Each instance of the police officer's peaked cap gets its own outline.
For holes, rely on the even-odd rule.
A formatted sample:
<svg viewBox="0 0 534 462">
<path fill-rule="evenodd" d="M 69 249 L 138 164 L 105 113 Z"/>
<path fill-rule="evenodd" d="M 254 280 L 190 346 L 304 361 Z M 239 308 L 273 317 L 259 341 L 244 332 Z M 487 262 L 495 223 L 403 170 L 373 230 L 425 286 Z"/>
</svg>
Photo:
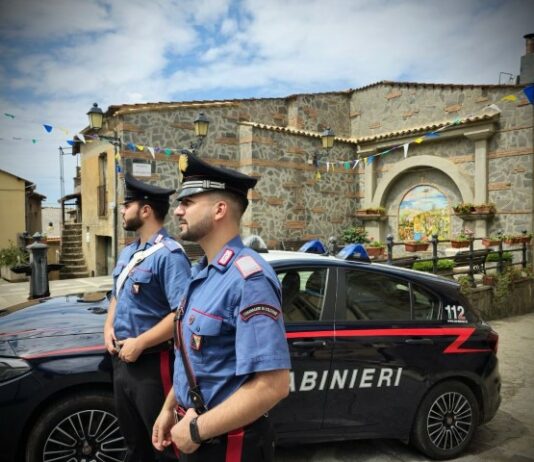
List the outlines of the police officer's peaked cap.
<svg viewBox="0 0 534 462">
<path fill-rule="evenodd" d="M 183 173 L 183 183 L 178 195 L 179 200 L 189 196 L 212 191 L 228 191 L 243 197 L 246 201 L 248 190 L 252 188 L 256 185 L 257 179 L 237 171 L 221 167 L 211 165 L 195 156 L 192 152 L 182 155 L 180 162 Z"/>
<path fill-rule="evenodd" d="M 145 183 L 138 180 L 130 174 L 126 172 L 124 179 L 125 184 L 124 203 L 141 200 L 146 201 L 162 203 L 168 203 L 170 194 L 176 193 L 174 189 L 167 189 Z"/>
</svg>

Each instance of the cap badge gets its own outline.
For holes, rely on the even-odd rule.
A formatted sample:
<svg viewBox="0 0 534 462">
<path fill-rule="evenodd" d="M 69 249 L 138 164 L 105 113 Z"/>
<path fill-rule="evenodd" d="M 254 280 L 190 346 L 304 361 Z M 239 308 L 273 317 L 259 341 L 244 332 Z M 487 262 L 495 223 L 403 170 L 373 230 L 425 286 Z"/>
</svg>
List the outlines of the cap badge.
<svg viewBox="0 0 534 462">
<path fill-rule="evenodd" d="M 179 161 L 178 163 L 179 169 L 181 172 L 185 172 L 187 170 L 188 164 L 188 159 L 187 155 L 183 154 L 182 153 L 179 157 Z"/>
</svg>

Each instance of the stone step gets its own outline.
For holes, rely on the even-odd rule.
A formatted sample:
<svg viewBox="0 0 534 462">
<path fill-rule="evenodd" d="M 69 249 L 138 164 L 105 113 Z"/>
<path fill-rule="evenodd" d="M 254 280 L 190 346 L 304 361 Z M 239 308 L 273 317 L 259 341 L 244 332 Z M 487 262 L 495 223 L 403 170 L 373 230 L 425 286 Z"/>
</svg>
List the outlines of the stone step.
<svg viewBox="0 0 534 462">
<path fill-rule="evenodd" d="M 84 261 L 81 261 L 77 263 L 68 263 L 61 262 L 61 264 L 65 264 L 64 269 L 73 270 L 80 270 L 87 269 L 86 265 Z"/>
<path fill-rule="evenodd" d="M 64 223 L 64 229 L 81 229 L 82 227 L 82 223 Z"/>
<path fill-rule="evenodd" d="M 59 258 L 61 263 L 66 265 L 84 263 L 85 265 L 85 259 L 81 256 L 69 256 L 63 255 Z"/>
<path fill-rule="evenodd" d="M 60 271 L 60 279 L 68 279 L 81 278 L 85 278 L 89 277 L 89 272 L 87 271 L 72 272 Z"/>
</svg>

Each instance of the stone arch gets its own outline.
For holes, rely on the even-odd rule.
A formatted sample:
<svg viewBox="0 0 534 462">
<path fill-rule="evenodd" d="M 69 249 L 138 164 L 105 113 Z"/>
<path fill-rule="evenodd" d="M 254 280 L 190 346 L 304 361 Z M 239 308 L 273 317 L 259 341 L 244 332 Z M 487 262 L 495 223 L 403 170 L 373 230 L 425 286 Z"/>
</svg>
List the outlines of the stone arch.
<svg viewBox="0 0 534 462">
<path fill-rule="evenodd" d="M 461 194 L 463 202 L 473 202 L 474 198 L 473 191 L 467 184 L 465 179 L 457 165 L 446 159 L 428 155 L 422 155 L 404 159 L 399 162 L 395 163 L 393 169 L 385 174 L 379 182 L 373 196 L 372 204 L 377 205 L 382 205 L 385 196 L 389 188 L 397 178 L 411 168 L 420 167 L 430 167 L 439 170 L 449 177 L 457 187 Z"/>
</svg>

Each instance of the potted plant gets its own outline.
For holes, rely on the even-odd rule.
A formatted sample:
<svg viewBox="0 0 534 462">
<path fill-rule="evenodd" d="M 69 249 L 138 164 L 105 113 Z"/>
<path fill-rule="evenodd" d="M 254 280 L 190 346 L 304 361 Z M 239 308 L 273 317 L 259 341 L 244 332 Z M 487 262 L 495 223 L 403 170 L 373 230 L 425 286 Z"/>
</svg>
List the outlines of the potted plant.
<svg viewBox="0 0 534 462">
<path fill-rule="evenodd" d="M 367 253 L 369 257 L 378 257 L 382 255 L 384 251 L 385 247 L 385 244 L 380 241 L 371 241 L 366 248 Z"/>
<path fill-rule="evenodd" d="M 429 243 L 427 240 L 409 240 L 404 242 L 405 250 L 406 251 L 408 252 L 425 251 L 428 249 Z"/>
<path fill-rule="evenodd" d="M 25 280 L 28 278 L 23 274 L 18 274 L 11 270 L 14 266 L 27 263 L 28 259 L 28 253 L 24 250 L 15 245 L 11 240 L 9 247 L 0 250 L 0 259 L 1 277 L 9 281 L 16 281 Z"/>
<path fill-rule="evenodd" d="M 524 232 L 524 233 L 518 236 L 517 235 L 517 239 L 518 243 L 530 243 L 530 242 L 532 238 L 532 233 L 528 233 Z"/>
<path fill-rule="evenodd" d="M 520 236 L 515 234 L 507 234 L 503 236 L 503 240 L 506 244 L 511 245 L 520 243 Z"/>
<path fill-rule="evenodd" d="M 380 207 L 369 207 L 360 209 L 356 211 L 355 216 L 363 220 L 378 219 L 386 216 L 386 211 L 384 207 L 378 206 Z"/>
<path fill-rule="evenodd" d="M 490 247 L 494 246 L 499 245 L 499 244 L 501 240 L 499 236 L 490 235 L 489 237 L 482 238 L 482 245 L 487 248 Z"/>
<path fill-rule="evenodd" d="M 473 232 L 467 228 L 463 228 L 460 233 L 453 237 L 450 242 L 451 242 L 451 247 L 454 248 L 462 248 L 469 247 L 470 242 Z"/>
<path fill-rule="evenodd" d="M 474 205 L 472 203 L 462 202 L 453 206 L 453 211 L 458 215 L 462 215 L 471 214 L 474 209 Z"/>
<path fill-rule="evenodd" d="M 491 215 L 495 214 L 496 210 L 495 204 L 493 203 L 482 203 L 480 204 L 474 204 L 472 213 L 474 214 Z"/>
<path fill-rule="evenodd" d="M 348 244 L 351 243 L 360 243 L 364 244 L 370 242 L 370 239 L 367 237 L 368 233 L 364 227 L 350 227 L 343 230 L 342 234 L 344 242 Z"/>
</svg>

